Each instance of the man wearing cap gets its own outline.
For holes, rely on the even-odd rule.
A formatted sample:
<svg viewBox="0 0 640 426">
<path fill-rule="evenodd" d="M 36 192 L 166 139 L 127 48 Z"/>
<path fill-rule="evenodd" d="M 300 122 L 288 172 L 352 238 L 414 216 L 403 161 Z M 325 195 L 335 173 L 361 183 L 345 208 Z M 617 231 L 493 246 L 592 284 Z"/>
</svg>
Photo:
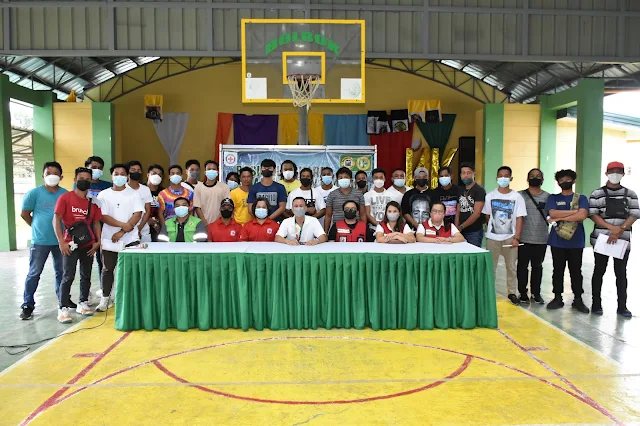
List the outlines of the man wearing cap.
<svg viewBox="0 0 640 426">
<path fill-rule="evenodd" d="M 428 170 L 423 167 L 419 167 L 414 172 L 414 179 L 415 187 L 404 194 L 401 205 L 402 212 L 407 222 L 415 232 L 420 224 L 426 222 L 429 218 L 430 214 L 431 196 L 431 192 L 428 188 L 429 183 L 428 178 Z"/>
<path fill-rule="evenodd" d="M 220 216 L 215 222 L 210 223 L 207 227 L 208 242 L 239 242 L 242 231 L 242 226 L 233 219 L 234 203 L 230 198 L 226 198 L 221 201 L 220 208 Z"/>
<path fill-rule="evenodd" d="M 620 185 L 621 180 L 624 176 L 624 165 L 620 162 L 612 162 L 608 164 L 606 173 L 607 179 L 606 185 L 593 191 L 589 199 L 589 215 L 595 226 L 590 238 L 591 245 L 595 247 L 599 234 L 608 236 L 607 244 L 616 244 L 619 239 L 628 242 L 624 259 L 613 258 L 617 289 L 618 303 L 617 314 L 623 317 L 632 317 L 631 312 L 626 308 L 627 290 L 627 276 L 626 271 L 630 250 L 631 227 L 640 215 L 638 198 L 635 192 Z M 608 266 L 609 256 L 594 252 L 595 262 L 592 284 L 593 303 L 591 312 L 596 315 L 602 315 L 601 289 L 604 275 Z"/>
<path fill-rule="evenodd" d="M 206 224 L 198 218 L 190 214 L 190 203 L 188 199 L 184 197 L 179 197 L 174 200 L 173 204 L 175 209 L 175 216 L 166 220 L 161 229 L 158 235 L 158 242 L 207 242 Z"/>
</svg>

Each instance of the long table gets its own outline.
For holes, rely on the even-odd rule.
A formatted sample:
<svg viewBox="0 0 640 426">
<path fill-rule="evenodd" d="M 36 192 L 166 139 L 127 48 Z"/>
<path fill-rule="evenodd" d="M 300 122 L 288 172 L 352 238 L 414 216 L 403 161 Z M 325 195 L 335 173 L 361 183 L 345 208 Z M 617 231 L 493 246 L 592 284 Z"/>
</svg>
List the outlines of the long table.
<svg viewBox="0 0 640 426">
<path fill-rule="evenodd" d="M 489 252 L 466 243 L 443 245 L 417 243 L 404 245 L 365 243 L 327 243 L 316 246 L 291 246 L 274 243 L 152 243 L 145 249 L 130 249 L 120 253 L 116 281 L 116 302 L 115 325 L 118 330 L 215 329 L 237 328 L 263 330 L 335 328 L 411 329 L 497 327 L 496 299 L 491 257 Z"/>
</svg>

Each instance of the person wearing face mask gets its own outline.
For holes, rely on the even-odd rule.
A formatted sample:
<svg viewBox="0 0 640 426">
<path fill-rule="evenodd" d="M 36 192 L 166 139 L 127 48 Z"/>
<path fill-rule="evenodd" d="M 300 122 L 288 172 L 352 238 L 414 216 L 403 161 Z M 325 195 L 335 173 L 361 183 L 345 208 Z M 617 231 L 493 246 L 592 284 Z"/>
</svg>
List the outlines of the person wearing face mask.
<svg viewBox="0 0 640 426">
<path fill-rule="evenodd" d="M 413 243 L 416 241 L 414 233 L 408 224 L 407 225 L 401 214 L 401 208 L 399 203 L 395 201 L 390 201 L 387 205 L 385 211 L 385 215 L 382 222 L 377 227 L 375 232 L 376 242 L 380 243 L 399 244 Z"/>
<path fill-rule="evenodd" d="M 281 166 L 281 179 L 278 183 L 282 184 L 285 188 L 287 196 L 294 190 L 301 186 L 301 182 L 297 178 L 298 173 L 297 166 L 293 161 L 289 160 L 285 160 Z"/>
<path fill-rule="evenodd" d="M 236 172 L 229 172 L 226 177 L 226 183 L 230 190 L 231 191 L 232 191 L 240 186 L 240 177 L 238 173 Z"/>
<path fill-rule="evenodd" d="M 522 245 L 518 247 L 517 271 L 518 289 L 521 303 L 527 304 L 533 302 L 543 305 L 544 301 L 540 294 L 543 269 L 542 265 L 547 251 L 548 228 L 546 204 L 549 194 L 540 188 L 544 181 L 544 175 L 540 169 L 534 168 L 528 172 L 528 188 L 519 192 L 525 202 L 527 214 L 523 219 L 523 227 L 520 240 Z M 531 300 L 528 294 L 529 272 L 529 264 L 531 264 Z"/>
<path fill-rule="evenodd" d="M 158 216 L 160 228 L 164 224 L 165 220 L 174 217 L 175 215 L 174 203 L 177 198 L 182 197 L 188 199 L 192 204 L 194 195 L 192 191 L 181 185 L 182 181 L 182 175 L 183 171 L 181 166 L 176 164 L 169 167 L 169 174 L 170 186 L 161 191 L 158 196 L 159 208 Z"/>
<path fill-rule="evenodd" d="M 150 229 L 150 234 L 152 242 L 158 242 L 157 238 L 161 227 L 159 220 L 159 206 L 158 197 L 160 193 L 164 188 L 162 186 L 162 182 L 164 174 L 164 168 L 157 164 L 153 164 L 148 167 L 147 184 L 146 184 L 151 193 L 152 199 L 150 211 L 150 217 L 148 221 Z"/>
<path fill-rule="evenodd" d="M 159 233 L 158 238 L 158 242 L 185 242 L 189 243 L 198 242 L 207 242 L 207 230 L 205 224 L 198 218 L 190 214 L 190 203 L 188 199 L 183 197 L 178 197 L 174 203 L 175 205 L 176 215 L 165 222 Z"/>
<path fill-rule="evenodd" d="M 145 206 L 137 191 L 127 185 L 128 177 L 128 167 L 123 164 L 114 164 L 110 170 L 113 184 L 112 188 L 102 191 L 98 196 L 98 204 L 102 212 L 104 225 L 102 230 L 101 251 L 103 265 L 102 274 L 102 295 L 99 304 L 95 310 L 101 312 L 112 306 L 113 299 L 111 293 L 113 287 L 115 272 L 117 266 L 119 254 L 125 247 L 138 245 L 140 241 L 137 225 L 140 221 L 145 211 Z"/>
<path fill-rule="evenodd" d="M 372 171 L 373 185 L 371 190 L 364 194 L 365 208 L 367 216 L 367 220 L 372 231 L 375 231 L 380 222 L 384 219 L 385 209 L 391 198 L 387 193 L 384 187 L 386 176 L 385 171 L 381 168 L 377 168 Z"/>
<path fill-rule="evenodd" d="M 493 260 L 494 279 L 500 255 L 504 258 L 507 275 L 507 288 L 508 298 L 514 306 L 521 303 L 516 295 L 517 289 L 517 282 L 516 265 L 523 224 L 523 217 L 527 216 L 525 204 L 521 194 L 509 187 L 512 180 L 512 169 L 507 166 L 501 166 L 497 172 L 497 178 L 498 188 L 490 192 L 486 196 L 482 213 L 488 216 L 487 239 L 487 249 L 491 252 Z"/>
<path fill-rule="evenodd" d="M 20 318 L 24 320 L 31 319 L 35 306 L 34 296 L 38 286 L 41 273 L 50 254 L 53 259 L 53 263 L 55 274 L 55 292 L 59 300 L 60 287 L 63 276 L 63 259 L 52 224 L 55 206 L 58 200 L 67 190 L 59 186 L 62 176 L 62 166 L 56 162 L 46 162 L 43 168 L 44 185 L 39 186 L 27 192 L 23 200 L 21 215 L 22 219 L 31 227 L 32 233 L 29 257 L 29 268 L 25 282 Z"/>
<path fill-rule="evenodd" d="M 484 232 L 483 227 L 484 219 L 482 212 L 486 196 L 486 192 L 484 188 L 475 182 L 475 171 L 474 166 L 470 163 L 462 163 L 460 166 L 460 174 L 462 182 L 465 186 L 459 200 L 459 206 L 455 221 L 455 224 L 462 233 L 467 242 L 478 247 L 482 246 Z"/>
<path fill-rule="evenodd" d="M 269 203 L 267 199 L 261 197 L 256 200 L 252 207 L 253 219 L 245 224 L 242 229 L 240 241 L 265 242 L 273 242 L 279 227 L 278 223 L 272 220 L 268 217 Z"/>
<path fill-rule="evenodd" d="M 269 218 L 275 221 L 279 221 L 286 209 L 287 193 L 285 187 L 281 184 L 273 181 L 273 176 L 276 166 L 275 162 L 270 159 L 264 159 L 261 163 L 261 168 L 262 180 L 252 185 L 249 191 L 248 202 L 251 210 L 257 198 L 261 197 L 266 198 L 269 202 L 270 207 L 269 212 Z"/>
<path fill-rule="evenodd" d="M 359 210 L 359 205 L 353 201 L 346 201 L 343 206 L 344 219 L 333 224 L 328 234 L 328 240 L 332 242 L 374 242 L 374 234 L 370 227 L 364 222 L 357 220 L 357 213 Z"/>
<path fill-rule="evenodd" d="M 360 170 L 360 171 L 356 172 L 355 177 L 354 179 L 357 190 L 359 190 L 364 195 L 367 191 L 368 181 L 368 177 L 366 173 L 366 172 Z"/>
<path fill-rule="evenodd" d="M 582 301 L 583 287 L 583 277 L 581 272 L 583 252 L 585 245 L 585 234 L 583 222 L 588 216 L 589 204 L 587 197 L 573 192 L 573 187 L 578 175 L 572 170 L 560 170 L 555 174 L 555 178 L 562 191 L 558 194 L 553 194 L 548 197 L 547 204 L 549 221 L 553 226 L 549 235 L 548 244 L 551 248 L 553 263 L 553 271 L 552 278 L 554 298 L 546 307 L 552 310 L 559 309 L 564 306 L 563 298 L 565 270 L 568 264 L 574 298 L 572 308 L 582 313 L 589 313 L 589 310 Z"/>
<path fill-rule="evenodd" d="M 326 205 L 329 194 L 339 188 L 333 183 L 333 170 L 329 167 L 323 167 L 321 170 L 321 184 L 313 189 L 314 193 L 318 193 L 322 197 L 325 207 L 325 211 L 322 216 L 318 217 L 320 223 L 324 225 L 324 213 L 326 213 Z"/>
<path fill-rule="evenodd" d="M 427 169 L 423 167 L 415 168 L 414 177 L 415 188 L 407 191 L 403 197 L 401 205 L 405 220 L 416 231 L 419 225 L 424 222 L 429 218 L 431 201 L 432 194 L 428 187 L 429 183 L 429 174 Z"/>
<path fill-rule="evenodd" d="M 201 184 L 197 185 L 194 191 L 193 205 L 197 215 L 206 225 L 215 222 L 220 215 L 220 206 L 223 199 L 229 198 L 230 194 L 230 188 L 224 183 L 218 181 L 218 174 L 219 167 L 218 163 L 212 160 L 208 160 L 205 164 L 205 170 L 206 180 Z"/>
<path fill-rule="evenodd" d="M 337 172 L 338 183 L 339 189 L 330 193 L 327 199 L 324 226 L 325 232 L 330 231 L 331 225 L 344 219 L 344 215 L 343 206 L 346 201 L 354 201 L 359 207 L 359 211 L 357 215 L 358 220 L 366 222 L 366 211 L 364 203 L 364 197 L 361 191 L 352 188 L 352 184 L 351 180 L 353 175 L 351 170 L 345 167 L 341 167 Z"/>
<path fill-rule="evenodd" d="M 599 234 L 608 236 L 607 243 L 614 244 L 619 240 L 629 241 L 625 255 L 622 259 L 613 258 L 613 262 L 617 289 L 618 315 L 628 318 L 633 315 L 626 307 L 627 295 L 627 264 L 630 252 L 631 228 L 633 224 L 640 216 L 640 211 L 637 194 L 633 190 L 623 187 L 620 183 L 625 174 L 623 163 L 615 161 L 608 164 L 606 172 L 607 180 L 606 185 L 593 191 L 589 199 L 589 215 L 596 226 L 590 236 L 591 245 L 595 246 Z M 592 280 L 592 288 L 593 302 L 591 312 L 596 315 L 603 315 L 601 296 L 603 280 L 608 264 L 609 256 L 594 252 L 595 264 Z"/>
<path fill-rule="evenodd" d="M 440 201 L 445 205 L 446 209 L 445 218 L 444 220 L 446 224 L 450 225 L 455 223 L 455 219 L 458 214 L 459 204 L 459 199 L 463 192 L 461 187 L 452 183 L 452 175 L 450 167 L 446 166 L 439 169 L 439 186 L 433 191 L 432 202 Z"/>
<path fill-rule="evenodd" d="M 444 203 L 437 201 L 431 205 L 430 218 L 425 222 L 420 224 L 416 232 L 416 236 L 417 242 L 443 244 L 447 244 L 465 242 L 465 240 L 454 224 L 447 224 L 445 220 L 446 214 L 446 207 Z"/>
<path fill-rule="evenodd" d="M 153 201 L 151 190 L 146 186 L 140 183 L 142 176 L 142 166 L 139 161 L 133 160 L 128 163 L 127 166 L 129 170 L 129 179 L 128 186 L 137 192 L 144 204 L 145 210 L 141 219 L 137 226 L 137 228 L 141 242 L 152 242 L 148 221 L 151 215 L 151 204 Z"/>
<path fill-rule="evenodd" d="M 199 161 L 195 159 L 189 159 L 185 164 L 185 171 L 188 178 L 180 184 L 187 189 L 193 191 L 199 182 L 201 171 L 200 173 L 201 166 Z"/>
<path fill-rule="evenodd" d="M 386 191 L 391 201 L 395 201 L 396 203 L 401 204 L 403 196 L 407 191 L 411 189 L 410 187 L 406 186 L 406 174 L 404 170 L 400 169 L 395 169 L 392 174 L 392 185 Z"/>
<path fill-rule="evenodd" d="M 91 187 L 90 188 L 87 195 L 89 199 L 95 199 L 99 193 L 103 190 L 111 188 L 112 184 L 108 181 L 102 180 L 104 166 L 105 166 L 104 160 L 98 156 L 91 156 L 85 161 L 84 166 L 92 171 Z M 101 268 L 100 262 L 99 267 Z"/>
<path fill-rule="evenodd" d="M 62 323 L 69 323 L 73 320 L 70 314 L 72 306 L 76 306 L 77 313 L 84 315 L 93 315 L 93 311 L 89 305 L 89 295 L 91 283 L 91 273 L 94 256 L 100 247 L 102 214 L 100 208 L 87 198 L 87 193 L 91 185 L 92 173 L 88 168 L 80 167 L 75 170 L 75 189 L 62 195 L 57 201 L 55 208 L 53 223 L 54 230 L 59 243 L 59 247 L 63 257 L 63 277 L 60 289 L 58 316 L 58 321 Z M 71 301 L 70 294 L 71 286 L 75 278 L 78 261 L 80 265 L 80 296 L 77 306 Z M 72 250 L 70 243 L 76 243 Z"/>
<path fill-rule="evenodd" d="M 233 219 L 234 203 L 230 198 L 224 198 L 220 204 L 220 217 L 215 221 L 208 224 L 207 228 L 208 242 L 239 242 L 243 226 L 239 224 Z"/>
<path fill-rule="evenodd" d="M 236 222 L 244 226 L 247 223 L 253 219 L 248 201 L 249 191 L 252 185 L 254 176 L 254 171 L 249 167 L 244 167 L 240 170 L 239 177 L 241 185 L 237 188 L 230 190 L 230 197 L 234 202 L 235 207 L 234 212 L 234 218 Z"/>
<path fill-rule="evenodd" d="M 309 168 L 303 168 L 300 173 L 300 180 L 301 184 L 300 188 L 295 189 L 289 194 L 287 202 L 287 209 L 286 214 L 289 218 L 293 216 L 292 210 L 292 200 L 299 197 L 305 198 L 307 202 L 307 214 L 317 218 L 323 217 L 325 212 L 325 204 L 324 199 L 321 194 L 316 191 L 312 188 L 313 182 L 313 171 Z"/>
<path fill-rule="evenodd" d="M 327 236 L 318 219 L 306 214 L 306 200 L 302 197 L 297 197 L 292 203 L 293 217 L 285 219 L 281 224 L 279 229 L 276 234 L 275 242 L 283 243 L 294 246 L 301 245 L 307 245 L 309 246 L 327 242 Z"/>
</svg>

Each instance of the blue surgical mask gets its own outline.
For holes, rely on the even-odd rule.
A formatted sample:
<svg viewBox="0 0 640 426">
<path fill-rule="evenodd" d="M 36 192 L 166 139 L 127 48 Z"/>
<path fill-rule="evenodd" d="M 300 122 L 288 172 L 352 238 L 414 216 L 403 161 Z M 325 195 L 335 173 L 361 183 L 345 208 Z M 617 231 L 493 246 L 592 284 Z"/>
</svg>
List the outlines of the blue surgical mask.
<svg viewBox="0 0 640 426">
<path fill-rule="evenodd" d="M 333 177 L 331 176 L 326 175 L 321 177 L 322 181 L 323 184 L 328 185 L 332 184 L 333 180 Z"/>
<path fill-rule="evenodd" d="M 444 187 L 449 185 L 451 182 L 451 177 L 446 176 L 444 177 L 440 177 L 439 180 L 440 185 Z"/>
<path fill-rule="evenodd" d="M 215 180 L 218 176 L 218 171 L 216 170 L 206 170 L 205 173 L 207 179 L 211 180 Z"/>
<path fill-rule="evenodd" d="M 264 219 L 267 217 L 268 213 L 268 209 L 264 208 L 256 208 L 255 211 L 255 216 L 260 219 Z"/>
<path fill-rule="evenodd" d="M 498 185 L 502 188 L 505 188 L 509 186 L 510 184 L 511 179 L 507 177 L 501 177 L 497 179 L 497 181 Z"/>
<path fill-rule="evenodd" d="M 175 207 L 175 212 L 177 216 L 181 218 L 187 216 L 189 213 L 189 208 L 185 206 L 177 206 L 179 207 Z"/>
<path fill-rule="evenodd" d="M 345 189 L 351 186 L 351 182 L 350 179 L 343 178 L 338 180 L 338 184 L 340 187 L 341 188 Z"/>
<path fill-rule="evenodd" d="M 115 175 L 117 176 L 112 176 L 112 182 L 113 182 L 115 186 L 120 187 L 124 186 L 127 182 L 127 177 L 125 176 Z"/>
<path fill-rule="evenodd" d="M 169 179 L 172 184 L 177 185 L 181 183 L 182 181 L 182 177 L 179 175 L 171 175 Z"/>
<path fill-rule="evenodd" d="M 228 180 L 230 181 L 227 181 L 227 185 L 229 186 L 230 190 L 233 190 L 239 187 L 239 184 L 236 182 L 232 180 Z"/>
<path fill-rule="evenodd" d="M 99 169 L 92 169 L 92 179 L 95 180 L 99 180 L 102 176 L 103 175 L 103 171 Z"/>
<path fill-rule="evenodd" d="M 394 183 L 395 186 L 400 187 L 401 187 L 405 186 L 406 180 L 404 179 L 394 179 L 393 183 Z"/>
</svg>

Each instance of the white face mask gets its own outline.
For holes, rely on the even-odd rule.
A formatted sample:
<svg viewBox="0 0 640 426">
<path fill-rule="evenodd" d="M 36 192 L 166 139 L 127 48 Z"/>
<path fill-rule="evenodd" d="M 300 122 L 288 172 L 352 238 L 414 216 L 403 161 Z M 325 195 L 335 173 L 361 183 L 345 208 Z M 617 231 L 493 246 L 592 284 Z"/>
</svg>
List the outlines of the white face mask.
<svg viewBox="0 0 640 426">
<path fill-rule="evenodd" d="M 379 188 L 383 188 L 384 186 L 385 181 L 380 179 L 373 181 L 374 186 L 379 189 Z"/>
<path fill-rule="evenodd" d="M 60 181 L 60 177 L 56 175 L 45 175 L 44 178 L 45 185 L 50 187 L 54 187 L 58 185 Z"/>
<path fill-rule="evenodd" d="M 399 213 L 387 213 L 387 217 L 389 221 L 397 221 L 399 217 Z"/>
<path fill-rule="evenodd" d="M 292 171 L 284 171 L 283 173 L 283 177 L 288 180 L 292 179 L 294 175 L 294 172 Z"/>
<path fill-rule="evenodd" d="M 617 173 L 611 173 L 607 175 L 609 182 L 616 185 L 620 183 L 623 176 L 623 174 Z"/>
<path fill-rule="evenodd" d="M 150 175 L 148 179 L 151 184 L 154 185 L 159 185 L 162 181 L 162 177 L 158 175 Z"/>
</svg>

